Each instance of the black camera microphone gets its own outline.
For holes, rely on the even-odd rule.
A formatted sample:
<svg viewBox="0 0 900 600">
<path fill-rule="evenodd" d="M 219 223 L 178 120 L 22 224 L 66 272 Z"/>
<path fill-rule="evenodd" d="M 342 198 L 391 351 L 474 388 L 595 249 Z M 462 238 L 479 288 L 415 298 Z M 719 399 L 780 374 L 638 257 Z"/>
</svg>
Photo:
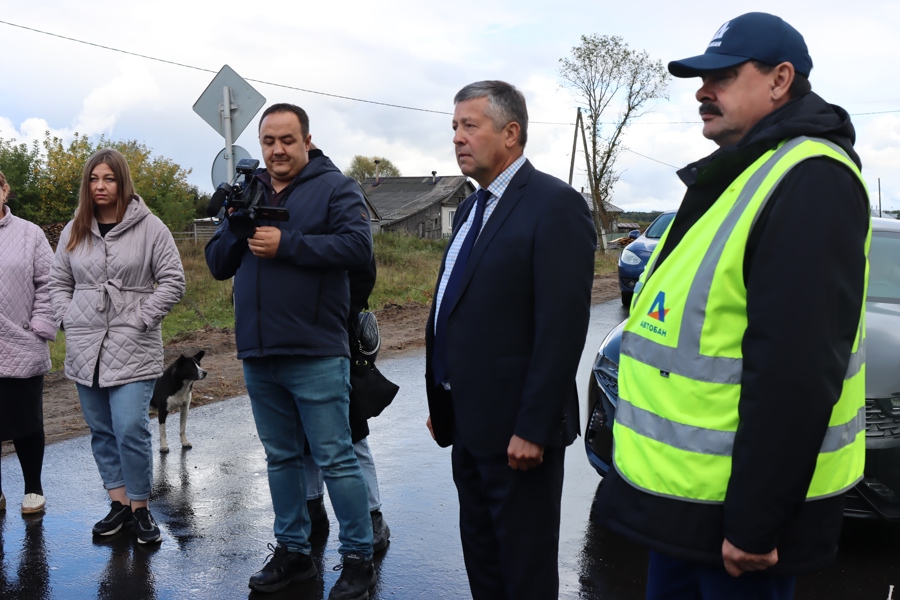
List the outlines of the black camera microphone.
<svg viewBox="0 0 900 600">
<path fill-rule="evenodd" d="M 207 207 L 206 212 L 209 217 L 217 217 L 222 209 L 225 202 L 231 192 L 232 186 L 223 182 L 218 187 L 212 196 Z"/>
</svg>

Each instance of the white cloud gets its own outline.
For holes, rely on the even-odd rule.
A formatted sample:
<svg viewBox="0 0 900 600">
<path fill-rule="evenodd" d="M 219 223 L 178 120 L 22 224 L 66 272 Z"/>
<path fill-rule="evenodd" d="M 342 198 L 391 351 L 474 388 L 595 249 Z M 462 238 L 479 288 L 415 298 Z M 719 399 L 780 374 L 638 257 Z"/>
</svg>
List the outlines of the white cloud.
<svg viewBox="0 0 900 600">
<path fill-rule="evenodd" d="M 313 137 L 340 166 L 346 166 L 354 154 L 386 155 L 407 175 L 456 174 L 448 115 L 412 111 L 308 93 L 297 88 L 451 113 L 453 95 L 464 84 L 481 79 L 506 79 L 525 91 L 532 121 L 571 123 L 576 103 L 557 81 L 558 62 L 585 34 L 621 35 L 629 45 L 665 62 L 702 52 L 714 31 L 726 20 L 753 9 L 778 13 L 805 34 L 815 63 L 813 85 L 825 98 L 855 113 L 900 109 L 900 85 L 887 75 L 898 61 L 898 6 L 886 0 L 872 0 L 865 11 L 849 11 L 843 1 L 822 0 L 813 12 L 800 0 L 740 0 L 715 6 L 690 0 L 680 3 L 649 0 L 641 4 L 600 5 L 582 0 L 563 0 L 550 4 L 542 0 L 461 0 L 451 5 L 398 0 L 382 4 L 353 0 L 336 3 L 289 3 L 260 0 L 249 9 L 245 2 L 226 0 L 215 5 L 159 0 L 150 11 L 140 4 L 46 2 L 5 5 L 3 20 L 67 37 L 214 71 L 208 72 L 145 59 L 0 24 L 0 55 L 14 59 L 4 61 L 5 90 L 0 108 L 0 138 L 42 139 L 45 129 L 68 140 L 74 132 L 140 141 L 192 171 L 191 182 L 210 190 L 209 168 L 224 141 L 190 109 L 220 67 L 227 63 L 244 77 L 289 87 L 250 82 L 271 102 L 286 101 L 302 105 L 311 115 Z M 620 157 L 621 175 L 614 202 L 624 207 L 667 208 L 680 198 L 684 190 L 672 169 L 650 158 L 680 167 L 711 152 L 715 146 L 702 138 L 693 95 L 697 81 L 675 80 L 670 97 L 629 129 L 624 144 L 631 150 Z M 896 118 L 857 117 L 859 148 L 869 180 L 880 178 L 887 199 L 892 182 L 900 182 L 900 143 Z M 527 153 L 538 167 L 566 180 L 571 159 L 572 126 L 531 124 Z M 254 120 L 237 142 L 258 157 Z M 575 187 L 584 183 L 583 157 L 576 156 Z M 857 44 L 834 44 L 834 31 Z"/>
<path fill-rule="evenodd" d="M 84 99 L 81 113 L 76 117 L 72 130 L 89 136 L 112 133 L 117 122 L 123 113 L 154 102 L 162 95 L 153 75 L 141 64 L 137 64 L 137 58 L 119 61 L 119 73 L 105 84 L 95 89 Z"/>
<path fill-rule="evenodd" d="M 858 142 L 856 148 L 863 161 L 863 174 L 868 184 L 872 204 L 878 206 L 879 183 L 881 187 L 882 208 L 891 210 L 900 209 L 900 151 L 900 115 L 888 114 L 874 116 L 858 129 Z"/>
</svg>

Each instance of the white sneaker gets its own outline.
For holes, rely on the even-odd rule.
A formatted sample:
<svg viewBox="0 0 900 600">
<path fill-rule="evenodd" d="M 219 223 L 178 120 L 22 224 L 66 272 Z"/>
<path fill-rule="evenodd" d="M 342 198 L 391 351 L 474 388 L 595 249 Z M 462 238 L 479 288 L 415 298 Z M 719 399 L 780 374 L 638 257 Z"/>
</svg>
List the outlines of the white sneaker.
<svg viewBox="0 0 900 600">
<path fill-rule="evenodd" d="M 0 494 L 0 511 L 5 510 L 6 508 L 6 499 L 4 494 Z"/>
<path fill-rule="evenodd" d="M 25 495 L 22 503 L 21 510 L 22 514 L 31 514 L 40 512 L 44 510 L 46 502 L 45 497 L 38 494 L 30 493 Z"/>
</svg>

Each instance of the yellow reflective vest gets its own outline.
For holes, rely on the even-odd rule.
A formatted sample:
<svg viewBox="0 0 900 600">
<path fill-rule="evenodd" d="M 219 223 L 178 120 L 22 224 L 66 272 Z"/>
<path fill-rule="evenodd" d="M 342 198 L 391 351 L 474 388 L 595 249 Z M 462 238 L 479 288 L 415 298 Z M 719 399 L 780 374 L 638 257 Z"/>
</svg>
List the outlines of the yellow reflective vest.
<svg viewBox="0 0 900 600">
<path fill-rule="evenodd" d="M 747 326 L 746 291 L 742 269 L 749 234 L 780 180 L 797 164 L 812 157 L 827 157 L 846 165 L 864 184 L 858 168 L 842 149 L 827 140 L 799 137 L 782 143 L 749 166 L 687 233 L 657 270 L 658 251 L 665 245 L 668 232 L 662 238 L 636 289 L 630 315 L 623 332 L 619 370 L 619 396 L 614 425 L 614 460 L 617 470 L 630 484 L 651 494 L 704 503 L 723 503 L 731 472 L 733 443 L 738 426 L 742 371 L 742 340 Z M 865 308 L 864 303 L 840 397 L 833 409 L 806 499 L 840 494 L 857 483 L 863 475 L 865 447 Z M 866 243 L 867 255 L 871 236 L 871 224 Z"/>
</svg>

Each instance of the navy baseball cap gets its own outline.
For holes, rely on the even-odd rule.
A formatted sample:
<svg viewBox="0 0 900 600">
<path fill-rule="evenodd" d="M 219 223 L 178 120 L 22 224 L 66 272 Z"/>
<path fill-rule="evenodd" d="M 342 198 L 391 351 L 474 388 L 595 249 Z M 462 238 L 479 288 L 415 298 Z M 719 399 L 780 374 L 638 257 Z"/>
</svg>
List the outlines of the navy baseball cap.
<svg viewBox="0 0 900 600">
<path fill-rule="evenodd" d="M 767 13 L 751 12 L 732 19 L 720 27 L 709 44 L 704 54 L 668 63 L 668 71 L 676 77 L 684 78 L 701 76 L 705 72 L 732 67 L 750 60 L 755 60 L 772 65 L 777 65 L 783 62 L 790 62 L 797 73 L 808 77 L 813 65 L 803 36 L 794 28 L 779 17 Z"/>
</svg>

